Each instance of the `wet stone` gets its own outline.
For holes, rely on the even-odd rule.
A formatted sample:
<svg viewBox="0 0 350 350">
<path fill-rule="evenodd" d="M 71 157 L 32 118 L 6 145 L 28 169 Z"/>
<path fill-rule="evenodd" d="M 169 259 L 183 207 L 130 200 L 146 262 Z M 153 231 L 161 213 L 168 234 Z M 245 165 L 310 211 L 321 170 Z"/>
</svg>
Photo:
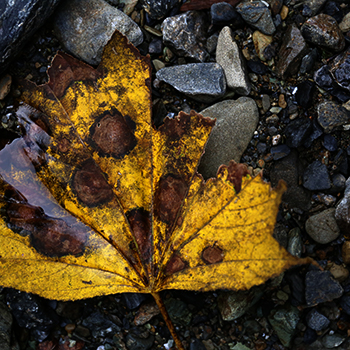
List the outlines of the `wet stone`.
<svg viewBox="0 0 350 350">
<path fill-rule="evenodd" d="M 107 336 L 113 336 L 113 334 L 120 331 L 120 327 L 111 321 L 106 316 L 102 314 L 98 311 L 96 311 L 89 316 L 84 319 L 82 323 L 83 326 L 88 328 L 89 329 L 91 333 L 93 338 L 103 338 Z"/>
<path fill-rule="evenodd" d="M 274 34 L 276 28 L 273 22 L 270 10 L 266 6 L 262 1 L 252 1 L 250 2 L 242 2 L 237 5 L 236 9 L 241 16 L 244 20 L 246 22 L 253 27 L 259 30 L 263 33 L 269 35 Z"/>
<path fill-rule="evenodd" d="M 314 93 L 315 93 L 316 89 L 315 83 L 308 80 L 297 85 L 298 90 L 295 94 L 295 98 L 298 105 L 304 108 L 308 108 L 311 107 L 313 100 L 312 98 Z"/>
<path fill-rule="evenodd" d="M 283 158 L 287 156 L 291 151 L 291 149 L 287 146 L 288 145 L 283 144 L 279 145 L 271 147 L 271 154 L 274 160 L 278 160 Z"/>
<path fill-rule="evenodd" d="M 284 346 L 289 347 L 293 338 L 298 323 L 300 318 L 300 311 L 295 307 L 291 306 L 287 309 L 272 310 L 268 318 L 272 326 L 281 342 Z"/>
<path fill-rule="evenodd" d="M 342 9 L 340 5 L 334 1 L 327 1 L 325 5 L 322 10 L 322 12 L 332 17 L 339 23 L 342 21 L 343 17 Z"/>
<path fill-rule="evenodd" d="M 306 41 L 314 45 L 330 50 L 334 51 L 339 52 L 343 50 L 345 46 L 345 40 L 343 35 L 335 19 L 328 15 L 324 14 L 320 14 L 307 20 L 301 27 L 301 32 Z"/>
<path fill-rule="evenodd" d="M 303 178 L 303 186 L 310 190 L 325 190 L 330 188 L 331 184 L 329 176 L 326 165 L 321 163 L 319 160 L 316 160 L 307 167 L 304 173 Z"/>
<path fill-rule="evenodd" d="M 294 25 L 290 25 L 287 29 L 280 49 L 278 55 L 279 59 L 276 68 L 276 72 L 280 77 L 284 78 L 288 75 L 292 75 L 297 73 L 301 60 L 307 52 L 307 46 L 305 41 L 299 29 Z"/>
<path fill-rule="evenodd" d="M 254 100 L 248 97 L 242 97 L 236 100 L 226 100 L 213 105 L 200 112 L 205 117 L 217 118 L 217 120 L 212 131 L 203 156 L 202 157 L 198 170 L 205 178 L 215 177 L 219 166 L 223 164 L 228 164 L 231 159 L 239 162 L 242 155 L 249 143 L 252 137 L 257 125 L 259 117 L 258 109 Z"/>
<path fill-rule="evenodd" d="M 313 309 L 307 314 L 306 319 L 307 325 L 312 329 L 316 331 L 320 331 L 326 328 L 327 328 L 330 323 L 330 320 L 322 314 L 317 311 L 318 310 Z"/>
<path fill-rule="evenodd" d="M 11 332 L 13 319 L 10 310 L 4 303 L 0 302 L 0 339 L 1 349 L 4 350 L 10 350 L 11 348 Z"/>
<path fill-rule="evenodd" d="M 312 128 L 312 122 L 307 118 L 297 118 L 299 119 L 292 120 L 286 127 L 284 132 L 287 138 L 286 143 L 286 145 L 292 148 L 296 148 L 302 145 L 310 134 L 311 134 Z"/>
<path fill-rule="evenodd" d="M 303 244 L 301 236 L 301 230 L 297 227 L 292 229 L 288 232 L 288 240 L 287 251 L 294 256 L 301 257 L 302 254 Z"/>
<path fill-rule="evenodd" d="M 172 86 L 177 90 L 198 101 L 207 103 L 212 102 L 223 96 L 226 91 L 226 84 L 224 72 L 220 65 L 216 63 L 193 63 L 184 65 L 168 67 L 162 69 L 157 72 L 156 77 L 161 81 L 163 81 Z"/>
<path fill-rule="evenodd" d="M 56 33 L 59 39 L 66 49 L 82 60 L 93 65 L 97 65 L 101 60 L 103 48 L 107 43 L 116 29 L 127 36 L 128 40 L 136 46 L 141 44 L 143 40 L 143 35 L 141 30 L 135 22 L 128 16 L 103 0 L 73 0 L 64 2 L 59 7 L 56 15 L 54 24 Z M 78 22 L 77 18 L 81 19 Z"/>
<path fill-rule="evenodd" d="M 218 2 L 220 3 L 215 3 L 210 7 L 211 23 L 214 25 L 223 26 L 228 25 L 232 26 L 231 25 L 235 28 L 241 27 L 244 23 L 241 16 L 239 14 L 235 9 L 234 7 L 229 4 L 225 2 Z"/>
<path fill-rule="evenodd" d="M 319 11 L 325 3 L 328 0 L 308 0 L 308 1 L 304 3 L 303 11 L 303 15 L 306 16 L 315 16 Z"/>
<path fill-rule="evenodd" d="M 343 289 L 339 283 L 340 282 L 335 281 L 330 272 L 328 271 L 310 270 L 312 271 L 307 272 L 305 280 L 305 298 L 307 306 L 313 306 L 324 302 L 331 301 L 342 296 L 343 292 Z"/>
<path fill-rule="evenodd" d="M 330 67 L 330 71 L 335 80 L 338 84 L 338 85 L 347 90 L 350 91 L 350 79 L 349 75 L 350 67 L 350 48 L 348 48 L 348 49 L 339 55 L 333 60 L 332 61 Z"/>
<path fill-rule="evenodd" d="M 234 91 L 242 95 L 249 95 L 251 88 L 245 65 L 245 61 L 243 56 L 236 42 L 233 37 L 233 31 L 228 27 L 224 27 L 221 31 L 219 35 L 218 40 L 216 51 L 216 61 L 223 69 L 225 73 L 226 81 L 228 87 Z"/>
<path fill-rule="evenodd" d="M 171 11 L 176 9 L 177 5 L 179 5 L 179 1 L 177 0 L 142 0 L 141 2 L 143 7 L 150 17 L 152 19 L 156 19 L 158 20 L 163 18 L 170 13 L 171 13 Z"/>
<path fill-rule="evenodd" d="M 263 75 L 268 73 L 269 69 L 269 68 L 260 61 L 253 60 L 249 60 L 247 63 L 247 68 L 248 66 L 249 70 L 256 74 L 258 74 Z"/>
<path fill-rule="evenodd" d="M 306 55 L 302 58 L 300 66 L 300 73 L 303 74 L 304 74 L 313 70 L 312 69 L 318 56 L 318 53 L 316 48 L 314 48 Z"/>
<path fill-rule="evenodd" d="M 326 101 L 319 104 L 318 103 L 317 110 L 318 115 L 317 119 L 319 123 L 326 133 L 330 133 L 331 132 L 338 127 L 350 123 L 350 111 L 349 111 L 340 105 L 332 101 Z"/>
<path fill-rule="evenodd" d="M 318 243 L 322 244 L 326 244 L 336 239 L 339 235 L 340 231 L 338 227 L 334 216 L 335 210 L 334 208 L 330 208 L 312 216 L 306 221 L 305 227 L 307 232 L 310 237 Z"/>
<path fill-rule="evenodd" d="M 166 18 L 162 24 L 161 27 L 163 35 L 163 41 L 165 45 L 169 45 L 173 47 L 178 55 L 192 58 L 200 62 L 204 62 L 209 56 L 208 52 L 205 50 L 204 45 L 206 39 L 207 21 L 205 15 L 202 13 L 194 11 L 189 11 L 182 14 Z"/>
<path fill-rule="evenodd" d="M 338 143 L 336 139 L 336 138 L 329 134 L 325 134 L 323 140 L 323 146 L 328 150 L 332 152 L 337 150 L 338 148 Z"/>
<path fill-rule="evenodd" d="M 133 310 L 139 307 L 143 301 L 145 301 L 147 297 L 146 296 L 145 294 L 137 293 L 124 293 L 121 295 L 124 302 L 129 310 Z"/>
</svg>

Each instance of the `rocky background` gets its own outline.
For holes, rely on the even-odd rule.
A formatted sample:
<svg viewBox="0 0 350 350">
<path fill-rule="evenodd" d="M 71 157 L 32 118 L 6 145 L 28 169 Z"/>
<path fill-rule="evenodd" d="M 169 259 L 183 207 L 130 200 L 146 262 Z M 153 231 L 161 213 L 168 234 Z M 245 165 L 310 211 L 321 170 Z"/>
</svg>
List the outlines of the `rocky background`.
<svg viewBox="0 0 350 350">
<path fill-rule="evenodd" d="M 168 310 L 186 347 L 191 350 L 339 349 L 350 349 L 350 240 L 350 182 L 349 178 L 350 134 L 350 5 L 348 0 L 300 0 L 232 1 L 194 0 L 184 4 L 178 0 L 5 0 L 0 3 L 0 147 L 4 147 L 5 135 L 21 133 L 15 118 L 16 101 L 20 94 L 14 78 L 27 78 L 39 84 L 46 82 L 46 71 L 57 50 L 63 50 L 92 65 L 98 65 L 103 47 L 116 28 L 122 31 L 143 54 L 151 56 L 153 72 L 153 116 L 155 125 L 160 125 L 165 116 L 172 118 L 181 110 L 193 110 L 218 119 L 199 169 L 206 178 L 214 176 L 219 165 L 233 159 L 246 163 L 255 175 L 264 169 L 263 176 L 275 186 L 280 178 L 288 183 L 288 190 L 284 196 L 275 231 L 276 238 L 294 255 L 312 257 L 324 268 L 323 272 L 310 265 L 296 268 L 268 283 L 246 292 L 199 293 L 182 291 L 168 291 L 163 294 Z M 75 302 L 57 302 L 9 289 L 2 289 L 0 295 L 0 346 L 2 350 L 34 349 L 47 350 L 66 349 L 121 350 L 172 349 L 173 342 L 154 302 L 150 296 L 135 294 L 114 295 Z"/>
</svg>

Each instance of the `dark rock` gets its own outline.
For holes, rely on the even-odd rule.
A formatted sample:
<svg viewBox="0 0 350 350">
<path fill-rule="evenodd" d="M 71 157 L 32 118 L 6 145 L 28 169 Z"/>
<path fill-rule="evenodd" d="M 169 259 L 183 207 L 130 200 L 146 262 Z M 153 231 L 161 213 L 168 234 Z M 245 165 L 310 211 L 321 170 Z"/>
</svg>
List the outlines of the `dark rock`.
<svg viewBox="0 0 350 350">
<path fill-rule="evenodd" d="M 349 91 L 350 91 L 350 79 L 349 75 L 350 67 L 350 48 L 348 48 L 348 49 L 336 57 L 332 62 L 330 66 L 330 71 L 336 82 L 343 88 Z"/>
<path fill-rule="evenodd" d="M 0 339 L 1 349 L 4 350 L 10 350 L 12 349 L 11 344 L 11 332 L 13 319 L 11 313 L 9 309 L 4 303 L 0 302 Z"/>
<path fill-rule="evenodd" d="M 152 348 L 154 341 L 154 336 L 151 334 L 146 334 L 148 335 L 142 334 L 134 334 L 137 332 L 130 332 L 126 337 L 126 341 L 127 349 L 130 350 L 148 350 Z"/>
<path fill-rule="evenodd" d="M 161 54 L 163 50 L 163 44 L 161 39 L 153 39 L 150 43 L 148 48 L 148 52 L 151 54 Z"/>
<path fill-rule="evenodd" d="M 327 334 L 321 339 L 322 345 L 323 343 L 324 348 L 329 349 L 333 349 L 337 348 L 345 341 L 347 337 L 339 334 Z"/>
<path fill-rule="evenodd" d="M 282 8 L 283 4 L 283 0 L 267 0 L 268 4 L 269 3 L 271 11 L 273 16 L 275 16 L 279 14 Z"/>
<path fill-rule="evenodd" d="M 98 311 L 96 311 L 89 316 L 84 319 L 83 320 L 82 325 L 86 327 L 90 330 L 91 333 L 93 338 L 104 338 L 107 336 L 113 336 L 113 334 L 121 330 L 121 328 L 111 321 L 106 316 L 102 314 Z"/>
<path fill-rule="evenodd" d="M 322 12 L 332 17 L 339 23 L 340 23 L 343 17 L 342 9 L 341 8 L 339 4 L 334 1 L 327 1 L 324 7 L 323 8 Z"/>
<path fill-rule="evenodd" d="M 339 283 L 333 278 L 331 272 L 327 271 L 312 270 L 312 271 L 307 272 L 305 280 L 305 298 L 307 306 L 313 306 L 325 302 L 341 297 L 343 293 L 343 289 Z"/>
<path fill-rule="evenodd" d="M 286 142 L 287 146 L 291 147 L 292 148 L 296 148 L 302 145 L 306 139 L 311 133 L 312 129 L 312 124 L 310 120 L 306 118 L 298 118 L 294 120 L 293 120 L 289 123 L 285 129 L 285 135 L 287 138 Z"/>
<path fill-rule="evenodd" d="M 59 319 L 55 312 L 46 304 L 44 300 L 35 295 L 30 294 L 14 290 L 8 290 L 6 300 L 13 316 L 16 320 L 19 326 L 30 330 L 34 338 L 39 341 L 43 341 L 49 334 L 52 329 L 59 323 Z"/>
<path fill-rule="evenodd" d="M 328 15 L 324 14 L 320 14 L 307 20 L 301 27 L 301 32 L 306 41 L 310 43 L 326 49 L 334 51 L 339 52 L 343 50 L 345 46 L 345 39 L 335 19 Z"/>
<path fill-rule="evenodd" d="M 314 343 L 317 339 L 317 335 L 316 331 L 308 327 L 304 333 L 303 340 L 304 343 L 306 344 L 310 344 Z"/>
<path fill-rule="evenodd" d="M 316 331 L 320 331 L 326 328 L 327 328 L 330 323 L 330 320 L 322 314 L 317 311 L 316 309 L 313 309 L 307 314 L 306 319 L 307 325 L 312 329 Z"/>
<path fill-rule="evenodd" d="M 163 41 L 165 44 L 173 47 L 178 55 L 193 58 L 198 61 L 203 62 L 210 56 L 203 46 L 206 40 L 206 33 L 208 25 L 207 20 L 203 12 L 189 11 L 188 12 L 178 15 L 166 18 L 162 24 Z"/>
<path fill-rule="evenodd" d="M 123 293 L 122 296 L 122 298 L 126 306 L 129 310 L 133 310 L 139 307 L 143 301 L 145 301 L 147 297 L 146 296 L 145 294 L 137 293 Z"/>
<path fill-rule="evenodd" d="M 342 311 L 346 313 L 346 314 L 350 316 L 350 295 L 345 295 L 341 297 L 340 301 L 340 305 L 342 309 Z"/>
<path fill-rule="evenodd" d="M 46 20 L 53 12 L 60 0 L 4 0 L 0 2 L 0 23 L 1 28 L 0 45 L 0 74 L 4 72 L 7 68 L 9 63 L 17 56 L 18 56 L 30 37 L 43 25 Z"/>
<path fill-rule="evenodd" d="M 336 151 L 338 148 L 338 143 L 336 139 L 336 138 L 329 134 L 325 134 L 323 140 L 323 146 L 328 150 L 332 152 L 332 151 Z"/>
<path fill-rule="evenodd" d="M 190 348 L 190 350 L 206 350 L 206 348 L 200 340 L 197 339 L 193 339 L 195 340 L 191 341 Z"/>
<path fill-rule="evenodd" d="M 210 11 L 211 17 L 211 23 L 214 25 L 224 26 L 229 25 L 233 27 L 233 28 L 237 28 L 243 26 L 244 22 L 242 18 L 238 12 L 234 9 L 234 7 L 229 4 L 225 2 L 222 2 L 218 3 L 214 3 L 211 7 Z"/>
<path fill-rule="evenodd" d="M 141 2 L 143 7 L 150 17 L 152 19 L 156 19 L 158 20 L 163 18 L 172 11 L 172 10 L 180 5 L 180 1 L 178 0 L 142 0 Z"/>
<path fill-rule="evenodd" d="M 302 13 L 305 16 L 313 16 L 317 14 L 327 0 L 308 0 L 308 1 L 304 3 L 304 5 Z"/>
<path fill-rule="evenodd" d="M 319 160 L 316 160 L 307 167 L 303 175 L 303 186 L 310 190 L 323 190 L 331 188 L 331 184 L 329 176 L 326 165 L 322 164 Z"/>
<path fill-rule="evenodd" d="M 318 56 L 318 53 L 316 48 L 314 48 L 306 55 L 302 58 L 300 66 L 300 73 L 303 74 L 310 72 L 311 72 L 316 60 Z"/>
<path fill-rule="evenodd" d="M 262 1 L 252 1 L 250 2 L 242 2 L 237 5 L 236 9 L 241 16 L 244 20 L 246 22 L 253 27 L 265 34 L 270 35 L 274 34 L 276 29 L 272 19 L 271 12 Z"/>
<path fill-rule="evenodd" d="M 290 148 L 286 145 L 284 144 L 280 144 L 282 145 L 279 145 L 271 147 L 271 154 L 274 160 L 278 160 L 283 158 L 287 156 L 291 152 Z"/>
<path fill-rule="evenodd" d="M 65 0 L 59 7 L 56 13 L 54 24 L 55 28 L 55 32 L 57 36 L 66 49 L 82 60 L 93 65 L 97 65 L 101 60 L 103 48 L 107 43 L 116 29 L 127 36 L 128 40 L 136 46 L 142 43 L 143 39 L 143 35 L 141 30 L 135 22 L 128 16 L 103 0 Z"/>
<path fill-rule="evenodd" d="M 305 303 L 305 285 L 304 280 L 300 275 L 295 272 L 287 272 L 286 275 L 286 280 L 287 280 L 292 292 L 291 299 L 291 304 L 294 306 L 299 306 Z"/>
<path fill-rule="evenodd" d="M 345 188 L 344 195 L 340 202 L 339 203 L 336 208 L 335 215 L 336 220 L 338 225 L 343 232 L 350 232 L 350 182 L 350 178 L 348 178 L 345 184 Z"/>
<path fill-rule="evenodd" d="M 287 28 L 282 44 L 278 54 L 279 59 L 276 68 L 276 72 L 280 77 L 284 78 L 288 75 L 292 75 L 297 73 L 299 66 L 301 60 L 307 52 L 307 46 L 305 41 L 299 29 L 293 24 Z"/>
<path fill-rule="evenodd" d="M 324 129 L 325 133 L 329 133 L 338 127 L 350 122 L 350 113 L 348 110 L 332 101 L 326 101 L 319 104 L 317 107 L 318 119 L 317 117 L 318 122 L 321 126 Z"/>
<path fill-rule="evenodd" d="M 308 108 L 311 107 L 313 100 L 312 98 L 316 90 L 316 87 L 314 82 L 307 80 L 306 80 L 297 85 L 298 90 L 295 94 L 295 98 L 298 105 L 304 108 Z"/>
<path fill-rule="evenodd" d="M 173 66 L 164 68 L 158 71 L 156 75 L 157 79 L 165 82 L 171 85 L 176 89 L 181 92 L 198 101 L 201 101 L 209 103 L 223 96 L 226 90 L 226 83 L 223 70 L 219 64 L 215 63 L 194 63 L 185 65 Z"/>
<path fill-rule="evenodd" d="M 280 179 L 284 180 L 287 184 L 287 190 L 282 197 L 285 202 L 289 204 L 290 207 L 295 208 L 299 208 L 303 210 L 308 210 L 311 205 L 310 201 L 311 197 L 309 192 L 301 186 L 299 186 L 299 178 L 303 172 L 303 169 L 296 152 L 292 151 L 288 156 L 280 160 L 275 162 L 272 168 L 270 176 L 271 176 L 271 182 L 273 186 L 277 185 Z"/>
<path fill-rule="evenodd" d="M 247 62 L 247 66 L 253 73 L 263 75 L 268 73 L 269 72 L 269 68 L 260 61 L 250 60 L 248 61 Z"/>
<path fill-rule="evenodd" d="M 314 118 L 312 121 L 312 130 L 310 134 L 306 140 L 304 142 L 304 147 L 309 148 L 314 140 L 315 140 L 319 137 L 324 133 L 322 128 Z"/>
<path fill-rule="evenodd" d="M 189 310 L 186 304 L 182 301 L 177 299 L 171 298 L 167 299 L 166 299 L 164 303 L 168 312 L 169 316 L 174 323 L 178 323 L 181 325 L 185 325 L 185 326 L 189 325 L 190 322 L 192 317 L 192 313 Z"/>
</svg>

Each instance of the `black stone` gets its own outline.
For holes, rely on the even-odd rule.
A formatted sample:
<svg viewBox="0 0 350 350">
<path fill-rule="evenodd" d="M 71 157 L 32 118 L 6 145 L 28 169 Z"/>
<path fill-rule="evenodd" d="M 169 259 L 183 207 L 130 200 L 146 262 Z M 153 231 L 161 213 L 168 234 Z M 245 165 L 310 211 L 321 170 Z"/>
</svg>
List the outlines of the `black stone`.
<svg viewBox="0 0 350 350">
<path fill-rule="evenodd" d="M 142 334 L 143 335 L 137 333 L 136 329 L 135 332 L 133 332 L 129 333 L 126 337 L 126 344 L 128 349 L 131 350 L 147 350 L 152 348 L 154 341 L 154 337 L 152 334 L 147 337 L 146 337 Z"/>
<path fill-rule="evenodd" d="M 190 348 L 190 350 L 206 350 L 206 348 L 200 340 L 197 339 L 193 339 L 195 340 L 191 341 Z"/>
<path fill-rule="evenodd" d="M 234 7 L 227 3 L 223 2 L 219 3 L 216 3 L 211 6 L 210 15 L 211 13 L 211 21 L 213 25 L 217 25 L 221 26 L 230 25 L 234 27 L 232 28 L 237 28 L 243 26 L 244 22 L 242 18 L 238 12 L 234 9 Z"/>
<path fill-rule="evenodd" d="M 316 331 L 310 328 L 307 328 L 304 334 L 303 338 L 303 342 L 306 344 L 312 344 L 317 339 L 317 335 Z"/>
<path fill-rule="evenodd" d="M 142 0 L 142 4 L 146 12 L 147 12 L 151 19 L 159 19 L 163 18 L 171 12 L 173 13 L 175 8 L 176 9 L 179 5 L 179 0 Z"/>
<path fill-rule="evenodd" d="M 291 151 L 289 147 L 287 145 L 283 144 L 279 145 L 276 146 L 272 147 L 271 148 L 271 154 L 274 160 L 278 160 L 283 158 L 287 156 Z"/>
<path fill-rule="evenodd" d="M 291 303 L 293 306 L 297 306 L 301 305 L 305 303 L 305 284 L 303 279 L 298 273 L 294 272 L 290 272 L 286 274 L 286 279 L 291 289 L 292 294 Z"/>
<path fill-rule="evenodd" d="M 344 312 L 348 315 L 350 316 L 350 296 L 348 295 L 344 295 L 340 300 L 340 305 L 343 311 Z"/>
<path fill-rule="evenodd" d="M 60 0 L 2 0 L 0 3 L 0 24 L 1 28 L 0 45 L 0 74 L 6 70 L 12 59 L 19 55 L 23 47 L 28 41 L 31 36 L 43 25 L 46 20 L 52 13 Z"/>
<path fill-rule="evenodd" d="M 316 331 L 320 331 L 326 328 L 330 324 L 330 320 L 325 316 L 314 309 L 313 309 L 307 314 L 306 319 L 307 325 L 312 329 Z"/>
<path fill-rule="evenodd" d="M 311 133 L 305 141 L 304 143 L 304 147 L 309 148 L 314 140 L 315 140 L 319 137 L 324 133 L 322 128 L 317 121 L 318 120 L 313 119 L 312 122 L 312 131 Z"/>
<path fill-rule="evenodd" d="M 308 80 L 304 81 L 299 84 L 297 86 L 298 89 L 295 95 L 296 103 L 297 101 L 298 105 L 304 108 L 308 108 L 311 107 L 313 101 L 312 100 L 313 95 L 316 89 L 315 85 L 316 84 Z"/>
<path fill-rule="evenodd" d="M 93 338 L 104 338 L 107 336 L 113 336 L 116 332 L 120 332 L 121 328 L 107 318 L 107 316 L 102 314 L 98 311 L 96 311 L 89 316 L 84 319 L 82 323 L 83 326 L 89 329 L 91 333 Z"/>
<path fill-rule="evenodd" d="M 148 52 L 151 54 L 161 54 L 163 49 L 163 44 L 161 39 L 153 39 L 150 43 L 148 48 Z"/>
<path fill-rule="evenodd" d="M 269 72 L 269 68 L 260 61 L 250 60 L 247 62 L 248 69 L 252 71 L 253 73 L 258 74 L 266 74 Z"/>
<path fill-rule="evenodd" d="M 288 147 L 295 148 L 301 146 L 306 139 L 311 133 L 312 129 L 312 124 L 310 120 L 306 118 L 299 118 L 290 122 L 287 126 L 285 130 L 285 135 L 287 138 L 286 143 Z"/>
<path fill-rule="evenodd" d="M 124 302 L 129 310 L 133 310 L 139 307 L 143 301 L 145 301 L 147 297 L 146 296 L 145 294 L 137 293 L 123 293 L 122 296 L 122 298 Z"/>
<path fill-rule="evenodd" d="M 331 16 L 339 23 L 341 22 L 343 17 L 343 13 L 341 8 L 338 3 L 337 3 L 334 1 L 327 1 L 324 7 L 323 8 L 322 12 Z"/>
<path fill-rule="evenodd" d="M 329 151 L 336 151 L 338 148 L 338 143 L 336 139 L 336 138 L 329 134 L 325 134 L 323 140 L 323 146 Z"/>
<path fill-rule="evenodd" d="M 316 60 L 318 57 L 318 53 L 316 48 L 314 48 L 306 55 L 302 58 L 300 68 L 300 73 L 303 74 L 307 73 L 311 71 L 314 65 Z"/>
<path fill-rule="evenodd" d="M 327 271 L 312 270 L 306 274 L 305 283 L 305 298 L 307 306 L 313 306 L 324 302 L 331 301 L 342 296 L 343 292 L 343 289 L 339 283 L 332 276 L 331 272 Z"/>
<path fill-rule="evenodd" d="M 329 176 L 326 165 L 322 164 L 318 159 L 308 166 L 304 173 L 303 178 L 303 186 L 310 190 L 325 190 L 330 188 L 331 184 Z"/>
</svg>

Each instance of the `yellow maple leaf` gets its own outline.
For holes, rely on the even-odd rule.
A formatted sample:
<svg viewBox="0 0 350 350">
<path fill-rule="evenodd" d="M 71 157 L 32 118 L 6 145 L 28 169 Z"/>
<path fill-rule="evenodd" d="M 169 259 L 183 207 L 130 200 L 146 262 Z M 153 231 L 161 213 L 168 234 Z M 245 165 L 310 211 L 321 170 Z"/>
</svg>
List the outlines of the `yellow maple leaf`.
<svg viewBox="0 0 350 350">
<path fill-rule="evenodd" d="M 172 120 L 166 119 L 163 126 L 156 130 L 152 124 L 151 113 L 150 65 L 148 57 L 143 57 L 119 32 L 115 34 L 105 49 L 101 63 L 96 70 L 64 53 L 57 54 L 49 71 L 50 80 L 46 85 L 37 86 L 29 82 L 24 83 L 22 98 L 25 103 L 20 105 L 17 113 L 24 135 L 5 146 L 0 153 L 0 284 L 53 299 L 74 300 L 115 293 L 130 292 L 151 293 L 160 307 L 178 348 L 182 346 L 166 313 L 158 293 L 166 289 L 180 289 L 206 291 L 222 288 L 236 290 L 248 289 L 278 275 L 287 268 L 307 261 L 292 256 L 274 240 L 272 234 L 278 209 L 285 186 L 283 182 L 274 190 L 258 176 L 251 179 L 244 165 L 232 163 L 219 169 L 217 177 L 204 182 L 196 170 L 214 122 L 194 112 L 187 114 L 182 112 Z"/>
</svg>

